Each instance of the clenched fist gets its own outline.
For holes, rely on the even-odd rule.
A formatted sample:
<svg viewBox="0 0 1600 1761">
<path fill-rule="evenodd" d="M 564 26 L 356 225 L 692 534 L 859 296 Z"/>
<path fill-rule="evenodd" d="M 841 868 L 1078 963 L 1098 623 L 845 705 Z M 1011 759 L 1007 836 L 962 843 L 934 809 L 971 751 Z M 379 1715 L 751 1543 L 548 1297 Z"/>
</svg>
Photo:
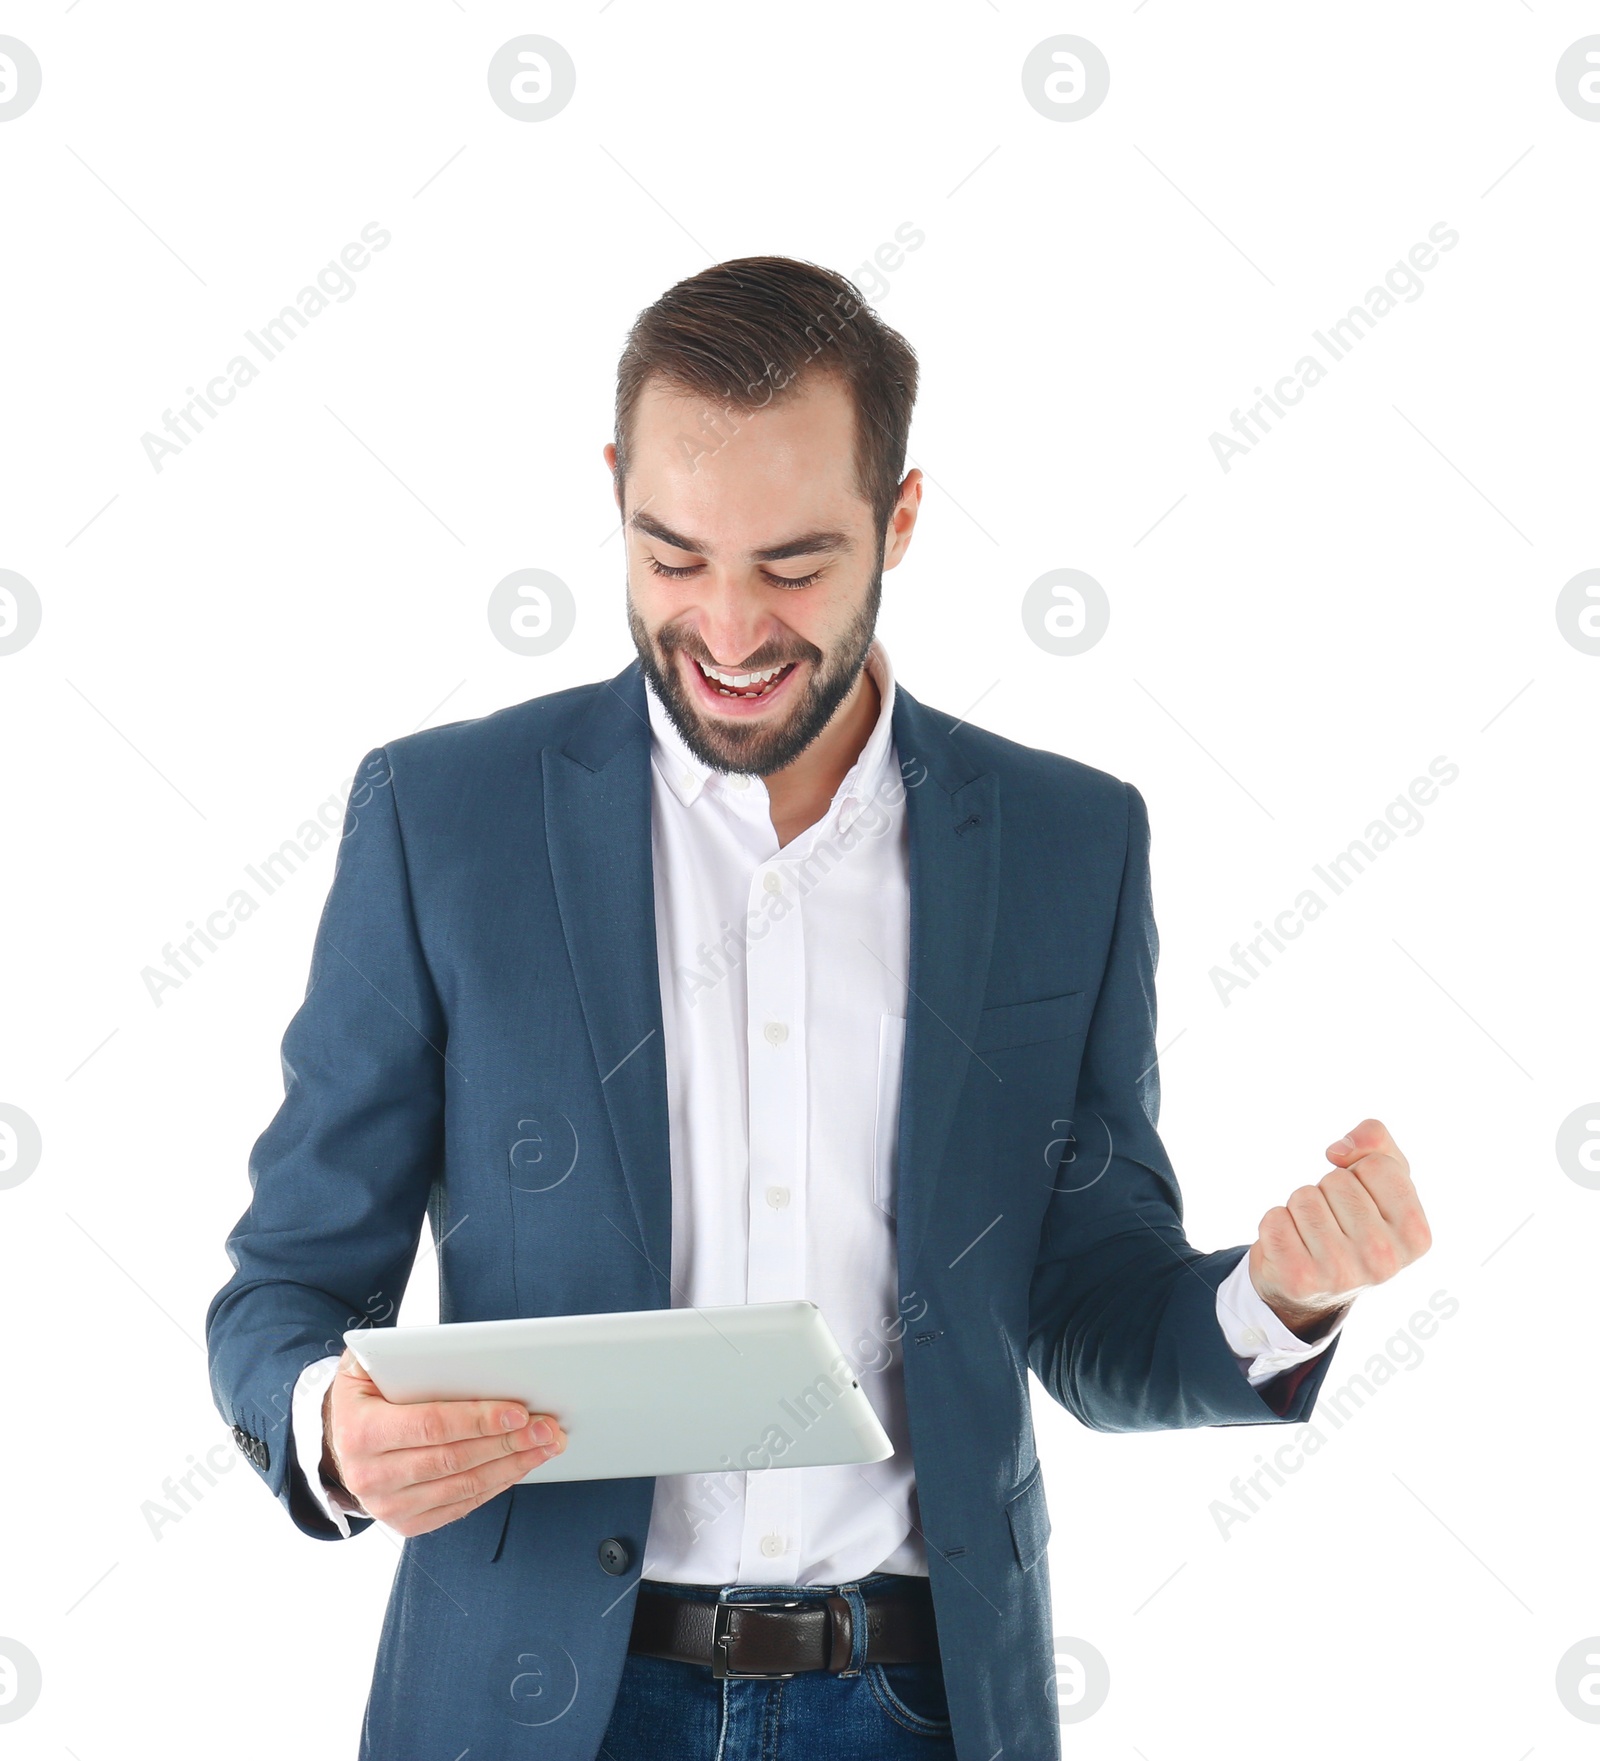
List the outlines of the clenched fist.
<svg viewBox="0 0 1600 1761">
<path fill-rule="evenodd" d="M 1404 1157 L 1380 1120 L 1367 1119 L 1325 1151 L 1334 1168 L 1315 1185 L 1302 1186 L 1262 1217 L 1249 1257 L 1249 1275 L 1256 1290 L 1289 1329 L 1308 1341 L 1320 1336 L 1361 1289 L 1387 1281 L 1428 1251 L 1432 1237 Z"/>
<path fill-rule="evenodd" d="M 361 1511 L 407 1537 L 422 1534 L 461 1518 L 566 1447 L 566 1435 L 551 1415 L 531 1414 L 517 1401 L 466 1400 L 403 1404 L 388 1402 L 347 1348 L 323 1401 L 324 1449 L 321 1464 L 322 1479 L 358 1499 Z"/>
</svg>

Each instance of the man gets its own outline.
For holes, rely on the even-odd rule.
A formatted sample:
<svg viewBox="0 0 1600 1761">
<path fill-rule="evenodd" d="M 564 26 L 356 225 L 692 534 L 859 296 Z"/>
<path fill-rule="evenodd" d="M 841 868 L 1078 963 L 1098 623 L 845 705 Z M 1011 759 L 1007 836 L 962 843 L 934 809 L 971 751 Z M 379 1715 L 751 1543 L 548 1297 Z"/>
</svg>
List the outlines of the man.
<svg viewBox="0 0 1600 1761">
<path fill-rule="evenodd" d="M 1030 1423 L 1027 1369 L 1086 1425 L 1104 1431 L 1306 1420 L 1353 1296 L 1426 1252 L 1430 1236 L 1402 1154 L 1370 1118 L 1327 1148 L 1331 1170 L 1264 1214 L 1255 1244 L 1202 1254 L 1183 1236 L 1180 1192 L 1156 1130 L 1154 958 L 1145 804 L 1133 786 L 1066 758 L 1016 745 L 921 705 L 898 684 L 874 632 L 883 573 L 907 553 L 921 500 L 921 472 L 903 472 L 917 360 L 842 278 L 806 263 L 759 257 L 719 265 L 674 287 L 637 319 L 621 363 L 610 469 L 627 549 L 628 617 L 639 658 L 614 679 L 393 741 L 369 754 L 354 792 L 304 1003 L 284 1037 L 285 1101 L 251 1157 L 252 1202 L 228 1242 L 236 1270 L 207 1316 L 215 1394 L 242 1447 L 305 1533 L 333 1538 L 382 1520 L 405 1537 L 366 1716 L 363 1756 L 706 1757 L 876 1756 L 1057 1756 L 1046 1546 L 1051 1530 Z M 346 1327 L 391 1322 L 427 1216 L 438 1245 L 444 1321 L 804 1298 L 818 1302 L 896 1445 L 884 1463 L 628 1480 L 518 1484 L 563 1444 L 559 1418 L 499 1400 L 391 1407 L 340 1345 Z"/>
</svg>

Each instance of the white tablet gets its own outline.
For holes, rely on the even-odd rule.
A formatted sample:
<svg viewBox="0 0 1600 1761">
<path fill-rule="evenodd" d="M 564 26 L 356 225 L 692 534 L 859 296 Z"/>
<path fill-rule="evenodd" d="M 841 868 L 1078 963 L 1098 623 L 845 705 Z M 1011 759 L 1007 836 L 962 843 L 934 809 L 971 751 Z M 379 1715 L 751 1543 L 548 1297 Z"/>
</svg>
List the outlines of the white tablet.
<svg viewBox="0 0 1600 1761">
<path fill-rule="evenodd" d="M 514 1399 L 557 1418 L 568 1434 L 567 1449 L 523 1476 L 526 1483 L 787 1467 L 860 1464 L 889 1458 L 894 1448 L 818 1307 L 808 1300 L 604 1313 L 347 1331 L 343 1339 L 386 1399 L 399 1403 L 454 1399 Z"/>
</svg>

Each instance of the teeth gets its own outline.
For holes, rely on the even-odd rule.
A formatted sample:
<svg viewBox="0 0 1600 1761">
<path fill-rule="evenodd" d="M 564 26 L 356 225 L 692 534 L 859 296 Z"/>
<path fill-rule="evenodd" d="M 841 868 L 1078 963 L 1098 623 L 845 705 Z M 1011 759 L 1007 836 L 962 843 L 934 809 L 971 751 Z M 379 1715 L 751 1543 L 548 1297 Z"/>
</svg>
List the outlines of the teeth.
<svg viewBox="0 0 1600 1761">
<path fill-rule="evenodd" d="M 740 690 L 766 683 L 777 677 L 784 669 L 782 665 L 765 671 L 746 673 L 729 673 L 697 662 L 706 677 L 716 683 L 731 689 Z"/>
</svg>

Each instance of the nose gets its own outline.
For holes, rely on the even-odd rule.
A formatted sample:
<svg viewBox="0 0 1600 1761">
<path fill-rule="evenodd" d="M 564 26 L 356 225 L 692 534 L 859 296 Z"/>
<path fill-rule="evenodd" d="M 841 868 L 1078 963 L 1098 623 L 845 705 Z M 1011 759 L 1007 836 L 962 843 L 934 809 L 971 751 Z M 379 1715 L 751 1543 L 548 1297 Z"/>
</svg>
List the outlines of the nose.
<svg viewBox="0 0 1600 1761">
<path fill-rule="evenodd" d="M 697 631 L 716 665 L 733 668 L 749 660 L 772 635 L 773 617 L 760 590 L 708 571 L 698 606 Z"/>
</svg>

